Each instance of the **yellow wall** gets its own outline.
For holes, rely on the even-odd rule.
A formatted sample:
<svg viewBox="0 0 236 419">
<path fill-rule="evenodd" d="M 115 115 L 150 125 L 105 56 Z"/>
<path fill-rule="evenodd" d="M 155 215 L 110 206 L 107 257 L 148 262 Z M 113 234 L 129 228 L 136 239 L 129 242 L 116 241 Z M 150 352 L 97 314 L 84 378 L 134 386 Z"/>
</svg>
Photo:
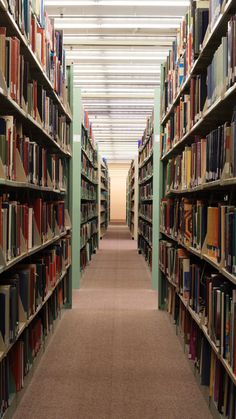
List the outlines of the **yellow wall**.
<svg viewBox="0 0 236 419">
<path fill-rule="evenodd" d="M 115 220 L 122 221 L 126 221 L 126 182 L 129 168 L 131 164 L 111 163 L 108 166 L 111 185 L 111 194 L 110 213 L 110 217 L 111 221 Z"/>
</svg>

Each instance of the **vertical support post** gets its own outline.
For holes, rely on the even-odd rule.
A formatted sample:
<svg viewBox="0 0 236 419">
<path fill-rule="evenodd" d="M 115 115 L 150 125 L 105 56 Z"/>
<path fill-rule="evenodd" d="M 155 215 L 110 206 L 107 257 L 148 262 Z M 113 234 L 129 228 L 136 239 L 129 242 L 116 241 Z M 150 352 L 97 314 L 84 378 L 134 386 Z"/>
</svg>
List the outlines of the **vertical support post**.
<svg viewBox="0 0 236 419">
<path fill-rule="evenodd" d="M 72 224 L 73 228 L 72 241 L 72 286 L 74 289 L 78 289 L 80 285 L 80 234 L 81 212 L 81 128 L 82 108 L 81 91 L 79 87 L 74 87 L 73 96 L 73 137 L 72 150 L 73 154 L 72 171 Z"/>
<path fill-rule="evenodd" d="M 160 227 L 159 218 L 160 208 L 159 210 L 160 200 L 159 175 L 160 175 L 160 88 L 155 88 L 154 107 L 154 131 L 153 154 L 153 215 L 152 220 L 153 224 L 152 239 L 152 285 L 153 289 L 157 290 L 159 282 L 159 243 Z"/>
<path fill-rule="evenodd" d="M 139 179 L 139 175 L 138 160 L 138 156 L 136 156 L 134 160 L 135 174 L 135 186 L 134 199 L 134 240 L 136 240 L 137 242 L 138 236 L 138 209 L 139 183 L 138 185 Z"/>
<path fill-rule="evenodd" d="M 99 145 L 97 145 L 98 161 L 98 191 L 97 195 L 98 203 L 97 202 L 98 210 L 98 248 L 100 247 L 101 231 L 101 156 L 99 152 Z"/>
</svg>

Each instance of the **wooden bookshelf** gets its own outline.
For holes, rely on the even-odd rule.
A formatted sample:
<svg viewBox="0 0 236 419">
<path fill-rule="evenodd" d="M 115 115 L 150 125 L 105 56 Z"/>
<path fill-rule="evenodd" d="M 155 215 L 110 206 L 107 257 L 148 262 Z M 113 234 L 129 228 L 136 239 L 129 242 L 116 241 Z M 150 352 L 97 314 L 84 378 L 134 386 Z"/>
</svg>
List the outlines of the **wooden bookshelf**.
<svg viewBox="0 0 236 419">
<path fill-rule="evenodd" d="M 110 207 L 110 188 L 109 175 L 108 166 L 106 160 L 99 156 L 99 163 L 98 180 L 99 184 L 98 189 L 99 187 L 98 196 L 98 204 L 99 226 L 99 237 L 101 241 L 108 227 L 110 219 L 109 211 Z"/>
<path fill-rule="evenodd" d="M 127 218 L 126 220 L 133 240 L 137 240 L 138 232 L 138 160 L 136 157 L 131 163 L 127 178 L 127 203 L 126 201 L 127 209 Z"/>
<path fill-rule="evenodd" d="M 62 309 L 71 307 L 71 238 L 70 201 L 69 197 L 71 165 L 71 131 L 70 126 L 72 119 L 69 103 L 70 92 L 69 85 L 73 77 L 71 68 L 62 67 L 58 60 L 58 52 L 52 48 L 51 53 L 58 64 L 58 76 L 52 84 L 52 68 L 49 76 L 49 69 L 38 56 L 39 51 L 33 49 L 32 43 L 23 26 L 18 26 L 17 16 L 14 12 L 15 3 L 0 0 L 1 56 L 6 58 L 7 67 L 0 67 L 0 100 L 1 104 L 0 161 L 0 288 L 1 307 L 11 307 L 11 322 L 7 321 L 10 314 L 6 309 L 1 312 L 0 343 L 0 354 L 2 391 L 7 383 L 2 371 L 10 377 L 12 382 L 10 388 L 6 388 L 0 410 L 0 417 L 12 417 L 22 393 L 23 383 L 25 387 L 37 362 L 45 341 L 52 333 L 56 320 L 60 318 Z M 33 21 L 41 34 L 44 30 L 30 3 L 25 2 L 23 7 L 28 7 L 29 15 L 33 19 L 29 23 L 29 31 Z M 13 61 L 8 62 L 5 54 L 7 42 L 10 49 L 11 58 L 16 60 L 18 71 L 13 78 Z M 54 116 L 58 124 L 56 128 L 51 126 L 48 120 Z M 14 59 L 13 52 L 13 42 L 20 53 Z M 34 334 L 35 339 L 32 347 L 28 342 Z M 23 85 L 29 89 L 24 97 Z M 63 36 L 60 32 L 60 41 L 63 42 Z M 17 86 L 14 92 L 11 85 Z M 21 80 L 18 76 L 22 71 Z M 32 291 L 29 295 L 29 285 Z"/>
<path fill-rule="evenodd" d="M 227 216 L 224 216 L 223 208 L 235 208 L 234 192 L 235 184 L 234 161 L 232 149 L 235 139 L 233 114 L 236 96 L 236 84 L 230 73 L 230 54 L 226 54 L 231 45 L 221 38 L 231 36 L 228 31 L 233 23 L 232 17 L 236 11 L 235 1 L 225 1 L 211 12 L 212 19 L 209 23 L 198 53 L 194 55 L 195 42 L 192 27 L 197 28 L 199 23 L 196 16 L 203 16 L 204 10 L 196 12 L 192 1 L 188 13 L 193 24 L 186 36 L 186 50 L 182 48 L 181 35 L 175 45 L 177 53 L 176 65 L 167 71 L 170 62 L 163 64 L 161 78 L 161 134 L 160 155 L 161 179 L 160 188 L 162 195 L 160 206 L 159 290 L 159 307 L 168 311 L 171 319 L 184 339 L 185 347 L 201 386 L 206 386 L 211 411 L 215 418 L 234 418 L 235 412 L 232 401 L 236 393 L 236 372 L 233 360 L 236 349 L 234 345 L 234 296 L 236 285 L 236 277 L 226 254 L 233 254 L 233 245 L 225 241 L 224 229 L 229 232 L 228 239 L 234 230 L 230 230 Z M 229 308 L 224 303 L 229 299 L 232 312 L 229 328 L 231 343 L 227 344 L 226 319 Z M 171 80 L 175 75 L 178 87 L 172 101 Z M 232 159 L 230 165 L 224 156 L 226 132 L 228 141 L 227 150 Z M 189 69 L 184 59 L 187 49 L 192 61 Z M 215 248 L 209 246 L 209 240 L 214 233 L 216 238 Z M 209 216 L 214 212 L 220 215 L 216 222 Z M 216 295 L 221 299 L 220 305 L 216 300 L 214 307 L 212 302 Z M 218 389 L 216 380 L 217 374 L 221 377 Z M 216 324 L 212 319 L 217 310 L 217 318 Z M 221 324 L 220 328 L 215 332 L 218 320 Z M 220 152 L 212 147 L 218 143 Z M 177 271 L 173 264 L 173 259 L 178 267 Z M 199 90 L 203 98 L 200 102 Z M 197 344 L 199 348 L 193 356 Z M 183 71 L 178 71 L 183 64 Z M 178 120 L 179 116 L 187 119 Z M 225 397 L 222 403 L 220 397 Z"/>
<path fill-rule="evenodd" d="M 154 126 L 153 116 L 147 119 L 147 124 L 139 147 L 138 160 L 138 181 L 139 189 L 138 220 L 138 247 L 139 253 L 142 253 L 150 268 L 152 268 L 152 244 L 153 232 L 152 228 L 153 206 L 153 158 Z"/>
</svg>

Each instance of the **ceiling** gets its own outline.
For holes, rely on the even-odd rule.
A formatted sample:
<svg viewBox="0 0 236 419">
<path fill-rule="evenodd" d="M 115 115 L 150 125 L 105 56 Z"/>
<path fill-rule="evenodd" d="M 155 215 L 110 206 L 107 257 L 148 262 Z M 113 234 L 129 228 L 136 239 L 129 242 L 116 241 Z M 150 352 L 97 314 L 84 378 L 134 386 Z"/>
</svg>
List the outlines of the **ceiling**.
<svg viewBox="0 0 236 419">
<path fill-rule="evenodd" d="M 92 122 L 95 140 L 99 143 L 99 151 L 110 161 L 128 161 L 137 154 L 138 142 L 141 138 L 146 124 L 146 117 L 151 114 L 154 98 L 154 90 L 160 83 L 160 64 L 164 61 L 189 2 L 188 0 L 45 0 L 45 5 L 50 16 L 54 18 L 56 28 L 64 30 L 64 39 L 67 61 L 74 64 L 74 76 L 75 84 L 81 87 L 84 107 L 89 113 L 89 118 Z"/>
</svg>

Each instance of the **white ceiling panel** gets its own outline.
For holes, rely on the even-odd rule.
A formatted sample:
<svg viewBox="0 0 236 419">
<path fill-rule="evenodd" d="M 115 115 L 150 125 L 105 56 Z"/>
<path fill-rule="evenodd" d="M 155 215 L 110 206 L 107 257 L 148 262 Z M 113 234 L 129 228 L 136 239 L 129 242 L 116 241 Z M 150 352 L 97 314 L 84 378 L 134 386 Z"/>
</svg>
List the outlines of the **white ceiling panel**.
<svg viewBox="0 0 236 419">
<path fill-rule="evenodd" d="M 56 28 L 63 29 L 67 61 L 74 66 L 74 83 L 81 88 L 84 108 L 88 110 L 90 119 L 93 125 L 94 136 L 99 145 L 99 149 L 104 157 L 111 161 L 129 161 L 138 153 L 138 142 L 141 138 L 146 123 L 146 119 L 152 112 L 154 97 L 154 89 L 160 84 L 160 65 L 164 61 L 189 2 L 189 0 L 45 0 L 45 5 L 50 16 L 54 18 Z"/>
</svg>

